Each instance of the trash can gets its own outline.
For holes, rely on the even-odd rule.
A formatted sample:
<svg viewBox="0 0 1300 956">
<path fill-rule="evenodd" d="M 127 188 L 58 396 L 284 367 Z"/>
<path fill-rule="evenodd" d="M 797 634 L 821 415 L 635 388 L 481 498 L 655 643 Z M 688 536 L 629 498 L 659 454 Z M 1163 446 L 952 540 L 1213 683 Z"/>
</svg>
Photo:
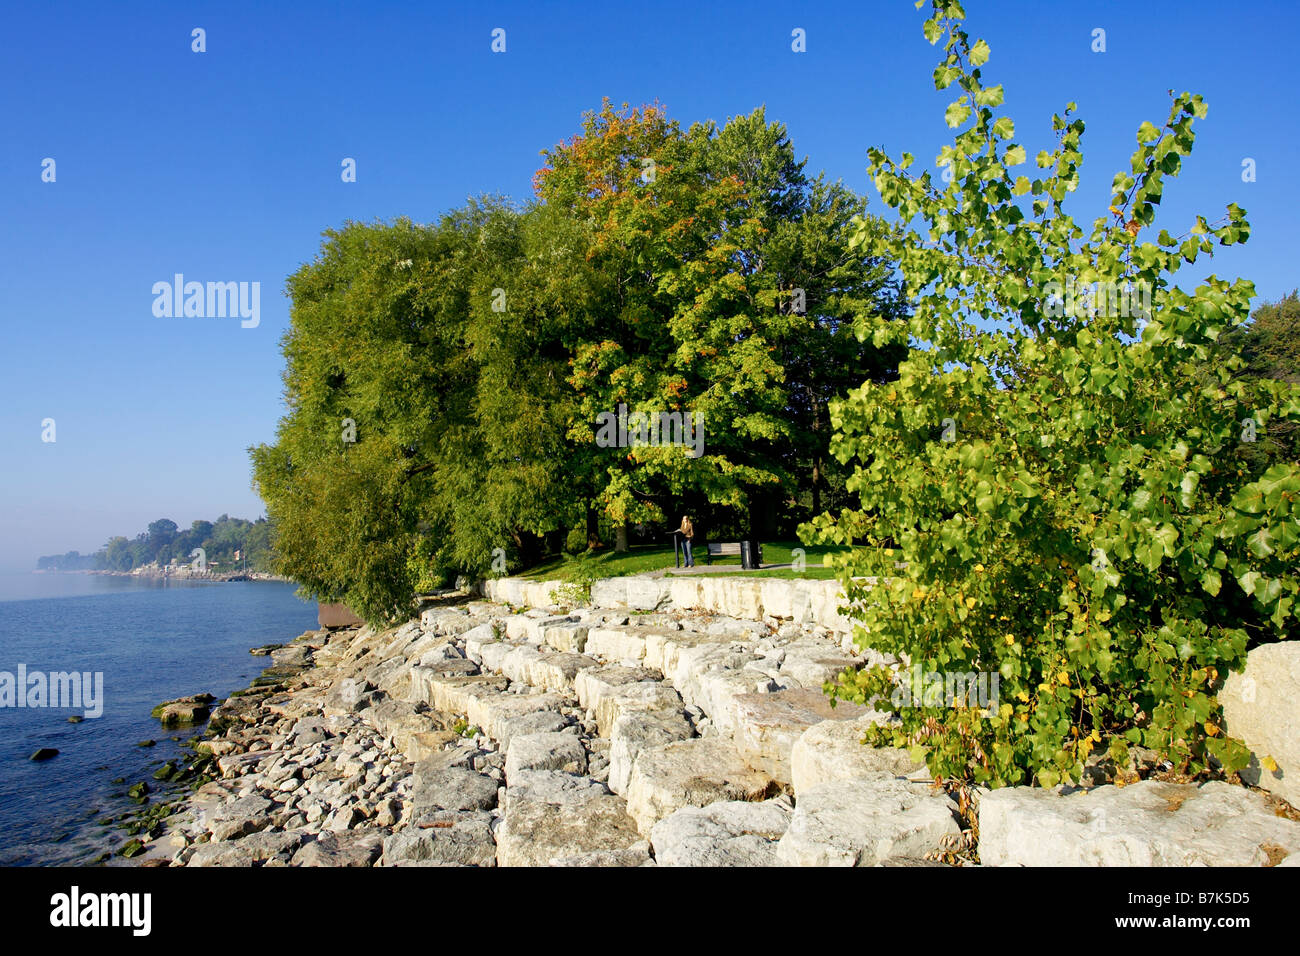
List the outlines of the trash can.
<svg viewBox="0 0 1300 956">
<path fill-rule="evenodd" d="M 740 543 L 742 568 L 748 570 L 758 569 L 761 565 L 761 547 L 757 542 L 746 540 Z"/>
</svg>

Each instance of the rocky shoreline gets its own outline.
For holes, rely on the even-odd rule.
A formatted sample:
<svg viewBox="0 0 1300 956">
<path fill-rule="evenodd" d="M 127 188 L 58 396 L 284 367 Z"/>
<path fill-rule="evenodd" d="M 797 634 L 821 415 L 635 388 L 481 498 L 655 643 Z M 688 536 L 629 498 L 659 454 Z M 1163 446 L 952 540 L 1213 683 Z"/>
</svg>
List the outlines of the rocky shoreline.
<svg viewBox="0 0 1300 956">
<path fill-rule="evenodd" d="M 142 841 L 137 863 L 180 866 L 638 865 L 727 866 L 808 865 L 1300 865 L 1300 815 L 1279 797 L 1235 783 L 1160 780 L 1160 766 L 1096 767 L 1089 787 L 1052 790 L 1020 787 L 985 793 L 937 788 L 905 751 L 862 747 L 862 728 L 883 715 L 841 704 L 832 710 L 820 689 L 824 680 L 861 657 L 842 631 L 773 616 L 748 619 L 664 603 L 656 610 L 590 606 L 521 609 L 457 592 L 440 595 L 416 620 L 381 632 L 362 625 L 309 632 L 285 647 L 269 649 L 272 666 L 250 689 L 221 702 L 197 750 L 211 759 L 211 775 Z"/>
</svg>

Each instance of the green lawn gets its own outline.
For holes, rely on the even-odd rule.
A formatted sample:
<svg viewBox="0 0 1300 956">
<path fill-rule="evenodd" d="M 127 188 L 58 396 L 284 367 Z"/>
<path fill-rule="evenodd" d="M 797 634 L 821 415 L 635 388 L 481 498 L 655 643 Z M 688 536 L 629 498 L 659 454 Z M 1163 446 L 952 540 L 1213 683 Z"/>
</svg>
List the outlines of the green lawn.
<svg viewBox="0 0 1300 956">
<path fill-rule="evenodd" d="M 566 555 L 548 559 L 517 575 L 532 580 L 578 581 L 590 574 L 596 577 L 615 577 L 667 568 L 670 574 L 674 567 L 674 555 L 671 545 L 633 546 L 628 552 L 618 553 L 608 550 L 575 557 Z M 806 568 L 801 574 L 790 568 L 745 572 L 745 576 L 793 578 L 833 578 L 834 574 L 822 565 L 823 555 L 844 551 L 840 546 L 805 546 L 796 541 L 764 542 L 762 550 L 764 564 L 789 564 L 792 560 L 792 550 L 797 547 L 804 547 Z M 740 567 L 739 556 L 714 558 L 711 566 L 717 568 Z M 707 563 L 701 556 L 702 549 L 695 549 L 696 565 L 702 567 Z"/>
</svg>

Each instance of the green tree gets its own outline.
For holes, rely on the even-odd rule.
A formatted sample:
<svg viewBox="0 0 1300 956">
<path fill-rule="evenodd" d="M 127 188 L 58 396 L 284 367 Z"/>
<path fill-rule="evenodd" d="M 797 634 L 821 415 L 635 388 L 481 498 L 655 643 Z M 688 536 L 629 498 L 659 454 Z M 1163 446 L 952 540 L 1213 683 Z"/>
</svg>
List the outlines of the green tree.
<svg viewBox="0 0 1300 956">
<path fill-rule="evenodd" d="M 618 110 L 606 102 L 599 112 L 586 115 L 581 134 L 550 151 L 537 178 L 538 199 L 585 230 L 585 238 L 564 238 L 572 283 L 567 303 L 576 409 L 568 437 L 590 453 L 573 470 L 593 486 L 604 513 L 621 530 L 631 521 L 663 521 L 668 503 L 687 495 L 744 511 L 795 492 L 803 475 L 815 489 L 829 437 L 824 403 L 843 382 L 884 375 L 899 356 L 852 337 L 847 321 L 858 310 L 878 311 L 884 320 L 900 312 L 886 263 L 849 248 L 849 223 L 863 212 L 864 203 L 841 185 L 807 177 L 782 125 L 768 122 L 761 109 L 724 125 L 697 124 L 684 131 L 656 106 Z M 664 412 L 703 416 L 705 455 L 677 447 L 599 448 L 598 416 L 613 414 L 623 405 L 631 416 Z M 839 373 L 822 363 L 837 360 Z"/>
<path fill-rule="evenodd" d="M 1295 290 L 1275 303 L 1263 303 L 1254 311 L 1251 323 L 1230 329 L 1221 336 L 1213 358 L 1229 360 L 1239 353 L 1245 364 L 1235 371 L 1235 375 L 1300 384 L 1300 298 Z M 1277 419 L 1265 430 L 1249 422 L 1245 425 L 1255 433 L 1255 442 L 1243 442 L 1239 450 L 1243 466 L 1250 475 L 1258 476 L 1276 462 L 1300 462 L 1300 429 L 1292 422 Z"/>
<path fill-rule="evenodd" d="M 957 0 L 935 0 L 924 34 L 946 52 L 934 74 L 936 88 L 958 91 L 945 116 L 956 137 L 937 159 L 953 173 L 947 185 L 876 148 L 869 152 L 876 186 L 906 227 L 884 237 L 863 226 L 878 255 L 899 259 L 914 312 L 906 324 L 865 321 L 863 330 L 878 344 L 914 340 L 895 383 L 866 383 L 833 408 L 835 454 L 854 468 L 850 484 L 862 505 L 813 524 L 824 542 L 865 543 L 840 562 L 860 642 L 887 654 L 906 655 L 919 674 L 991 673 L 1000 679 L 1000 699 L 990 708 L 946 706 L 944 700 L 907 701 L 889 669 L 865 668 L 844 674 L 832 691 L 851 700 L 890 702 L 900 723 L 873 731 L 871 740 L 921 747 L 934 774 L 992 784 L 1078 780 L 1089 754 L 1101 750 L 1120 760 L 1132 743 L 1151 747 L 1187 771 L 1244 766 L 1245 747 L 1224 737 L 1216 695 L 1229 671 L 1241 667 L 1250 641 L 1284 638 L 1295 626 L 1300 538 L 1300 467 L 1278 463 L 1254 480 L 1237 467 L 1243 417 L 1267 426 L 1300 417 L 1300 394 L 1288 383 L 1237 376 L 1243 360 L 1230 356 L 1209 376 L 1205 366 L 1218 338 L 1247 319 L 1252 285 L 1208 276 L 1190 292 L 1174 283 L 1180 266 L 1249 235 L 1243 211 L 1233 204 L 1217 224 L 1199 216 L 1181 236 L 1153 226 L 1166 178 L 1178 173 L 1207 107 L 1198 95 L 1178 94 L 1163 125 L 1142 123 L 1130 167 L 1115 176 L 1110 208 L 1085 231 L 1062 206 L 1079 182 L 1083 125 L 1071 105 L 1051 122 L 1058 141 L 1022 174 L 1027 157 L 1012 120 L 1000 112 L 1004 89 L 983 80 L 989 45 L 968 39 Z"/>
<path fill-rule="evenodd" d="M 285 338 L 285 393 L 289 411 L 280 424 L 275 445 L 253 448 L 254 480 L 273 523 L 280 570 L 322 599 L 344 599 L 369 620 L 389 619 L 409 612 L 419 571 L 408 564 L 412 554 L 431 541 L 435 553 L 453 528 L 438 523 L 440 485 L 466 462 L 458 457 L 459 438 L 467 427 L 475 377 L 463 344 L 469 298 L 485 256 L 478 246 L 484 220 L 503 213 L 499 203 L 477 204 L 430 227 L 401 220 L 391 225 L 350 223 L 341 230 L 327 232 L 320 256 L 289 279 L 293 322 Z"/>
</svg>

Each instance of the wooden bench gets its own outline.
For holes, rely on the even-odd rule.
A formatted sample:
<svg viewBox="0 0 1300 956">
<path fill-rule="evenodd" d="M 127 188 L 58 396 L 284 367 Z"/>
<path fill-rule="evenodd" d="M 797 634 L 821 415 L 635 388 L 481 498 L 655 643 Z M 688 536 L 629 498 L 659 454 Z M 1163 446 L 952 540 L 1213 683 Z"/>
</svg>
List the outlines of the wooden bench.
<svg viewBox="0 0 1300 956">
<path fill-rule="evenodd" d="M 712 557 L 717 556 L 741 556 L 741 546 L 740 542 L 716 543 L 711 542 L 706 545 L 706 564 L 711 564 Z"/>
</svg>

